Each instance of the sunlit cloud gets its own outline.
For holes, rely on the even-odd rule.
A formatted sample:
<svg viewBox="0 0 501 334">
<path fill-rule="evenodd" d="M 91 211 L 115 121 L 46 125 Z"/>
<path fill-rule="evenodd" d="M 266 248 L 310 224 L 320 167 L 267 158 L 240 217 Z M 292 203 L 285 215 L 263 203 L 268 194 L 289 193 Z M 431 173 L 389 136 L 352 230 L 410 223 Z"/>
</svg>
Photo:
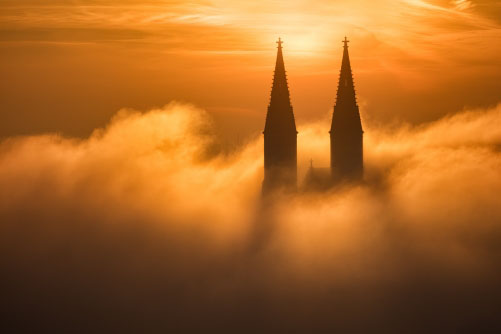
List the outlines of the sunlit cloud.
<svg viewBox="0 0 501 334">
<path fill-rule="evenodd" d="M 465 10 L 474 7 L 474 5 L 471 1 L 465 0 L 454 0 L 453 3 L 458 10 Z"/>
</svg>

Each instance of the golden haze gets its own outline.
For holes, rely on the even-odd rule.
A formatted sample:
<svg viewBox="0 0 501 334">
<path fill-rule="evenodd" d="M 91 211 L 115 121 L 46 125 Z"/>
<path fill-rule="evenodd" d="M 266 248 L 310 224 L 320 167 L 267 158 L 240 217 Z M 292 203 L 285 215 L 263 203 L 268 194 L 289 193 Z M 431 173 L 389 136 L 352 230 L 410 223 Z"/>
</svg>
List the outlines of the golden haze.
<svg viewBox="0 0 501 334">
<path fill-rule="evenodd" d="M 3 0 L 0 9 L 0 86 L 3 121 L 0 126 L 0 136 L 51 131 L 80 136 L 87 135 L 96 127 L 105 125 L 115 111 L 125 106 L 142 109 L 161 106 L 173 99 L 197 104 L 214 115 L 222 136 L 233 141 L 261 131 L 269 94 L 278 35 L 285 39 L 285 59 L 295 113 L 299 123 L 329 116 L 333 105 L 341 56 L 341 40 L 346 34 L 351 41 L 350 52 L 354 69 L 355 82 L 365 124 L 398 120 L 414 123 L 433 120 L 466 107 L 486 107 L 495 105 L 499 100 L 501 10 L 498 1 L 426 1 L 422 0 L 334 1 L 220 1 L 133 0 L 72 1 Z"/>
</svg>

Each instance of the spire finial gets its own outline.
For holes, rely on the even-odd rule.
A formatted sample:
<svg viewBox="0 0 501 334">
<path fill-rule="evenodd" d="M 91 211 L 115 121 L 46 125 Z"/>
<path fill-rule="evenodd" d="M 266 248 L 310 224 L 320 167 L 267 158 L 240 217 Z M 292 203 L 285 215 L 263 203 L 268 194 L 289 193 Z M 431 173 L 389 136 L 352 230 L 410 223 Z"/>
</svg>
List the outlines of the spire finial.
<svg viewBox="0 0 501 334">
<path fill-rule="evenodd" d="M 283 41 L 282 41 L 280 37 L 279 37 L 278 41 L 276 43 L 278 44 L 278 48 L 281 48 L 282 46 Z"/>
<path fill-rule="evenodd" d="M 310 168 L 313 169 L 313 159 L 310 159 Z"/>
<path fill-rule="evenodd" d="M 344 44 L 344 48 L 347 48 L 348 46 L 349 39 L 348 41 L 346 35 L 343 41 L 342 41 Z"/>
</svg>

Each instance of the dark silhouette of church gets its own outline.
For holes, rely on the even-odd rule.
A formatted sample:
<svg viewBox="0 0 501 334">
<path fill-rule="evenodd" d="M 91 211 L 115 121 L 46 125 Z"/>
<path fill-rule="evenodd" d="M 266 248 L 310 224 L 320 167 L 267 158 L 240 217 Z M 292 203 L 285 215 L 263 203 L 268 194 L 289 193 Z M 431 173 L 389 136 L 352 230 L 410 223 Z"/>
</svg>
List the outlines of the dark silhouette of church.
<svg viewBox="0 0 501 334">
<path fill-rule="evenodd" d="M 263 184 L 263 193 L 273 189 L 286 187 L 291 190 L 297 188 L 297 133 L 293 111 L 291 103 L 282 51 L 282 42 L 279 38 L 277 56 L 270 101 L 267 113 L 264 131 L 264 164 L 265 172 Z"/>
<path fill-rule="evenodd" d="M 357 104 L 353 79 L 348 50 L 348 41 L 345 36 L 342 64 L 339 78 L 336 102 L 334 108 L 330 132 L 331 154 L 331 171 L 333 180 L 344 179 L 360 179 L 363 175 L 363 133 L 358 105 Z"/>
<path fill-rule="evenodd" d="M 363 133 L 354 85 L 348 50 L 348 41 L 345 36 L 343 56 L 330 132 L 330 155 L 331 161 L 330 168 L 314 168 L 312 162 L 305 179 L 304 189 L 324 190 L 342 182 L 352 182 L 361 180 L 363 176 Z M 264 172 L 263 192 L 267 193 L 275 189 L 295 190 L 297 186 L 297 133 L 293 111 L 291 103 L 282 51 L 282 42 L 279 38 L 277 56 L 270 101 L 267 113 L 264 132 Z"/>
</svg>

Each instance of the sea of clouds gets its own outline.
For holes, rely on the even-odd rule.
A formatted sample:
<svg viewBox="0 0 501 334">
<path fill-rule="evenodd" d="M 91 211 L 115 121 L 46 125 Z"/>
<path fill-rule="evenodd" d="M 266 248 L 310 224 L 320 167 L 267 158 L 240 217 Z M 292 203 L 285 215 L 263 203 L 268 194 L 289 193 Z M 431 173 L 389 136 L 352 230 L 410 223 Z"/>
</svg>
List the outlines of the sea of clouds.
<svg viewBox="0 0 501 334">
<path fill-rule="evenodd" d="M 278 195 L 270 201 L 262 201 L 260 194 L 263 171 L 261 138 L 251 139 L 237 150 L 220 152 L 209 114 L 190 105 L 172 103 L 163 108 L 144 112 L 121 110 L 104 129 L 98 129 L 87 139 L 64 138 L 56 134 L 9 138 L 0 143 L 0 226 L 1 310 L 7 320 L 1 325 L 11 332 L 233 332 L 382 332 L 386 333 L 461 332 L 494 332 L 501 329 L 498 317 L 501 304 L 501 105 L 487 110 L 466 110 L 422 126 L 366 127 L 364 139 L 365 180 L 362 184 L 340 186 L 327 193 L 302 192 Z M 301 176 L 305 172 L 309 156 L 329 156 L 326 123 L 299 126 L 298 148 Z"/>
</svg>

